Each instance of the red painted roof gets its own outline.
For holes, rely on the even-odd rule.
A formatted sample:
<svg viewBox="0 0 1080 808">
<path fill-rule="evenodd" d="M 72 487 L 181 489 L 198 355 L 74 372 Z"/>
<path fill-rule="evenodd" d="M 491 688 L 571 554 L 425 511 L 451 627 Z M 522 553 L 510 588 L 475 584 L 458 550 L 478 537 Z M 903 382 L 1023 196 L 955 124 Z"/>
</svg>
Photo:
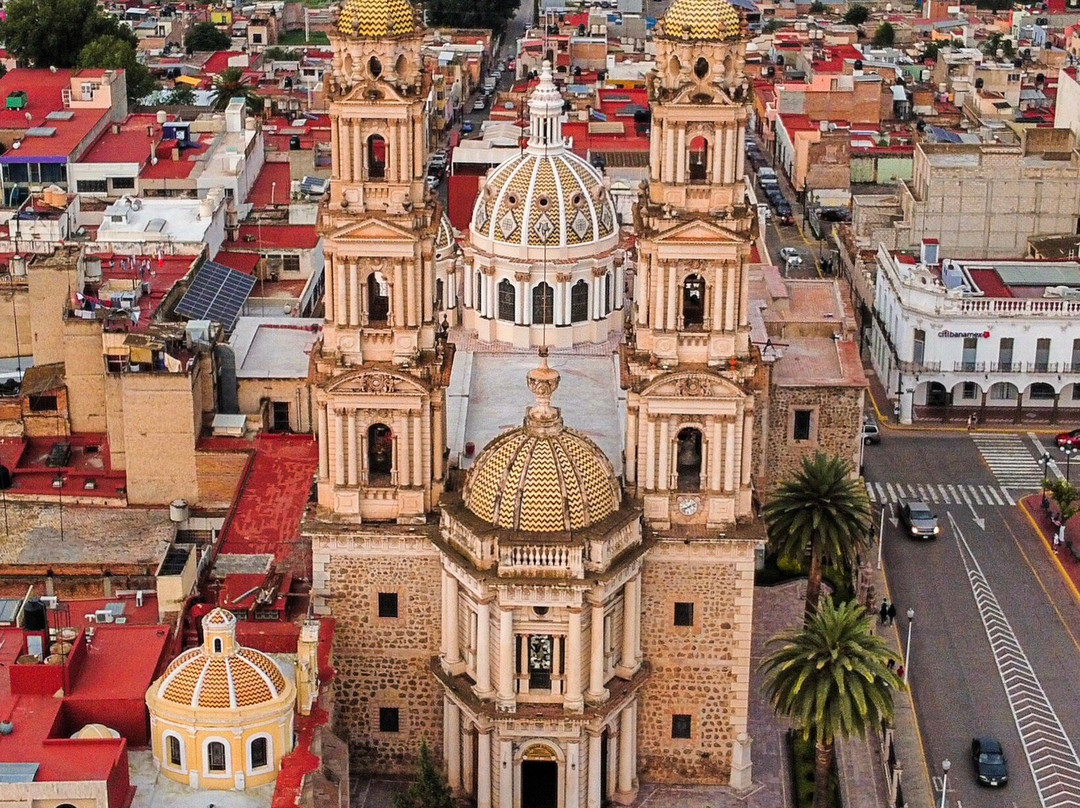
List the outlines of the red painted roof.
<svg viewBox="0 0 1080 808">
<path fill-rule="evenodd" d="M 232 58 L 245 55 L 240 51 L 219 51 L 210 56 L 203 65 L 202 72 L 208 75 L 216 75 L 222 72 L 229 67 L 228 61 Z"/>
<path fill-rule="evenodd" d="M 288 205 L 290 200 L 291 182 L 290 166 L 288 162 L 265 162 L 247 200 L 257 208 L 268 208 L 272 203 L 278 205 Z"/>
<path fill-rule="evenodd" d="M 154 114 L 132 114 L 121 125 L 121 131 L 116 133 L 110 128 L 101 134 L 79 161 L 86 163 L 144 163 L 148 161 L 155 143 L 161 136 L 161 129 Z"/>
<path fill-rule="evenodd" d="M 240 252 L 229 250 L 222 250 L 214 257 L 214 261 L 230 268 L 245 273 L 243 274 L 253 275 L 260 259 L 258 252 Z"/>
<path fill-rule="evenodd" d="M 188 274 L 194 262 L 194 256 L 174 255 L 146 255 L 134 256 L 115 253 L 103 253 L 96 255 L 101 259 L 103 280 L 137 280 L 150 283 L 150 292 L 139 299 L 138 304 L 141 313 L 139 325 L 133 325 L 129 330 L 133 332 L 145 331 L 148 324 L 168 293 L 176 283 Z M 149 260 L 149 269 L 145 268 Z"/>
<path fill-rule="evenodd" d="M 254 240 L 250 244 L 264 249 L 279 249 L 300 250 L 313 248 L 318 244 L 319 236 L 314 225 L 244 225 L 239 228 L 240 242 L 245 242 L 246 236 L 252 236 Z M 287 188 L 284 193 L 289 193 Z"/>
<path fill-rule="evenodd" d="M 448 188 L 448 215 L 454 228 L 463 233 L 468 233 L 471 221 L 472 213 L 479 190 L 479 176 L 471 175 L 456 174 L 449 177 Z"/>
</svg>

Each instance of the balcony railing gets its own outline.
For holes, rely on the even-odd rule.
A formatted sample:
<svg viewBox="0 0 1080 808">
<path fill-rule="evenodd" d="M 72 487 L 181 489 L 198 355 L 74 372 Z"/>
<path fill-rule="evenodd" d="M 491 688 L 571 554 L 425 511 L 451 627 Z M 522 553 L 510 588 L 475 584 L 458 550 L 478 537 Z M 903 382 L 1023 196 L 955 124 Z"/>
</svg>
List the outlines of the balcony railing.
<svg viewBox="0 0 1080 808">
<path fill-rule="evenodd" d="M 915 373 L 935 373 L 941 371 L 941 361 L 922 362 L 902 361 L 898 364 L 901 371 L 908 374 Z"/>
<path fill-rule="evenodd" d="M 1027 362 L 1027 372 L 1032 373 L 1055 373 L 1059 372 L 1060 363 L 1040 362 Z"/>
<path fill-rule="evenodd" d="M 961 361 L 953 363 L 953 370 L 957 372 L 985 372 L 987 362 L 973 362 Z"/>
<path fill-rule="evenodd" d="M 956 311 L 962 314 L 1013 316 L 1046 315 L 1055 316 L 1080 316 L 1080 300 L 988 298 L 968 298 L 943 302 L 942 311 Z"/>
<path fill-rule="evenodd" d="M 548 577 L 582 577 L 584 573 L 582 546 L 528 544 L 528 545 L 499 546 L 499 574 L 503 576 L 510 575 L 518 575 Z"/>
<path fill-rule="evenodd" d="M 995 373 L 1018 373 L 1023 371 L 1023 363 L 1017 362 L 1007 362 L 1005 363 L 999 362 L 990 364 L 990 372 Z"/>
</svg>

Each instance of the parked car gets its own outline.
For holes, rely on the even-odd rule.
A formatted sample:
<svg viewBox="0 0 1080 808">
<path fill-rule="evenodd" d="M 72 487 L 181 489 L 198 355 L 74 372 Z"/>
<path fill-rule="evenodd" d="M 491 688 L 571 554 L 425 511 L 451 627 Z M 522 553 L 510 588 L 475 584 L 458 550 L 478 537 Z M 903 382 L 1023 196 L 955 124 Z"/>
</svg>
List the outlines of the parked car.
<svg viewBox="0 0 1080 808">
<path fill-rule="evenodd" d="M 972 739 L 971 750 L 972 759 L 975 769 L 977 782 L 981 785 L 996 787 L 1004 786 L 1008 781 L 1007 762 L 1000 742 L 996 739 L 988 737 L 978 737 Z"/>
<path fill-rule="evenodd" d="M 915 538 L 933 538 L 940 534 L 940 527 L 936 515 L 932 513 L 927 505 L 920 500 L 906 499 L 900 502 L 898 506 L 898 516 L 910 535 Z"/>
<path fill-rule="evenodd" d="M 446 152 L 442 150 L 433 153 L 429 160 L 429 167 L 434 168 L 445 169 L 448 164 L 448 156 Z"/>
<path fill-rule="evenodd" d="M 487 104 L 484 97 L 479 97 L 473 102 L 472 109 L 475 112 L 485 111 Z"/>
<path fill-rule="evenodd" d="M 471 121 L 465 120 L 462 125 L 461 130 L 463 134 L 469 134 L 474 131 L 474 127 Z"/>
<path fill-rule="evenodd" d="M 1058 448 L 1071 447 L 1075 447 L 1080 448 L 1080 429 L 1075 429 L 1071 431 L 1059 433 L 1055 439 L 1056 444 Z"/>
<path fill-rule="evenodd" d="M 785 201 L 780 201 L 775 204 L 776 214 L 780 223 L 784 225 L 789 225 L 793 224 L 793 219 L 792 210 L 789 204 Z"/>
<path fill-rule="evenodd" d="M 785 247 L 780 250 L 779 255 L 782 260 L 789 261 L 794 258 L 801 258 L 800 254 L 797 248 L 791 247 Z"/>
<path fill-rule="evenodd" d="M 875 423 L 869 422 L 865 422 L 862 427 L 861 434 L 864 445 L 880 444 L 881 438 L 879 426 Z"/>
<path fill-rule="evenodd" d="M 756 152 L 749 155 L 751 164 L 755 170 L 759 170 L 768 164 L 767 158 L 759 152 Z"/>
<path fill-rule="evenodd" d="M 434 190 L 440 185 L 441 179 L 438 175 L 428 174 L 426 177 L 426 184 L 429 189 Z"/>
</svg>

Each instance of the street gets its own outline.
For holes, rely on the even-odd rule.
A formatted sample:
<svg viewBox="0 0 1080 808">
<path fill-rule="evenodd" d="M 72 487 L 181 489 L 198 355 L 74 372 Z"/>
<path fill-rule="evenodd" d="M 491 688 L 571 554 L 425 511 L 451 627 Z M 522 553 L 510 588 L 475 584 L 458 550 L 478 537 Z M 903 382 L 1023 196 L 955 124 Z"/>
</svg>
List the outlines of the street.
<svg viewBox="0 0 1080 808">
<path fill-rule="evenodd" d="M 914 608 L 909 672 L 923 743 L 935 788 L 940 796 L 942 760 L 951 760 L 945 805 L 1014 808 L 1080 803 L 1080 764 L 1070 738 L 1080 737 L 1080 700 L 1076 699 L 1075 678 L 1080 659 L 1080 609 L 1053 562 L 1032 534 L 1033 527 L 1012 502 L 1038 489 L 1041 472 L 1035 440 L 1025 435 L 1002 435 L 926 434 L 886 432 L 880 445 L 866 447 L 865 464 L 868 491 L 877 508 L 887 506 L 883 555 L 890 592 L 898 611 L 897 629 L 906 642 L 908 608 Z M 1010 783 L 1003 789 L 991 789 L 978 786 L 969 753 L 975 735 L 992 735 L 1003 743 L 1009 762 Z M 900 497 L 923 498 L 938 517 L 943 530 L 936 540 L 922 543 L 905 537 L 892 517 Z"/>
</svg>

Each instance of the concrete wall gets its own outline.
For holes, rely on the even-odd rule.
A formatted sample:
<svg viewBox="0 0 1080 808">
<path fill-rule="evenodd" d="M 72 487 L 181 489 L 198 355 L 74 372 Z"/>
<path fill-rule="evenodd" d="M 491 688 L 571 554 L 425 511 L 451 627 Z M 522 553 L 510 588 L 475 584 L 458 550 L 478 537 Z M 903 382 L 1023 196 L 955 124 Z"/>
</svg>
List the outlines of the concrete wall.
<svg viewBox="0 0 1080 808">
<path fill-rule="evenodd" d="M 29 291 L 24 278 L 17 282 L 10 277 L 0 284 L 0 357 L 29 356 L 33 354 L 33 341 L 32 308 L 30 302 Z"/>
<path fill-rule="evenodd" d="M 69 318 L 62 321 L 65 378 L 69 392 L 72 431 L 107 432 L 107 409 L 105 387 L 105 364 L 102 341 L 102 327 L 98 321 Z"/>
<path fill-rule="evenodd" d="M 78 266 L 72 261 L 68 268 L 60 269 L 51 265 L 47 267 L 29 267 L 29 299 L 31 318 L 33 354 L 36 365 L 64 361 L 63 330 L 61 326 L 65 307 L 75 286 Z M 20 329 L 24 327 L 20 321 Z"/>
</svg>

